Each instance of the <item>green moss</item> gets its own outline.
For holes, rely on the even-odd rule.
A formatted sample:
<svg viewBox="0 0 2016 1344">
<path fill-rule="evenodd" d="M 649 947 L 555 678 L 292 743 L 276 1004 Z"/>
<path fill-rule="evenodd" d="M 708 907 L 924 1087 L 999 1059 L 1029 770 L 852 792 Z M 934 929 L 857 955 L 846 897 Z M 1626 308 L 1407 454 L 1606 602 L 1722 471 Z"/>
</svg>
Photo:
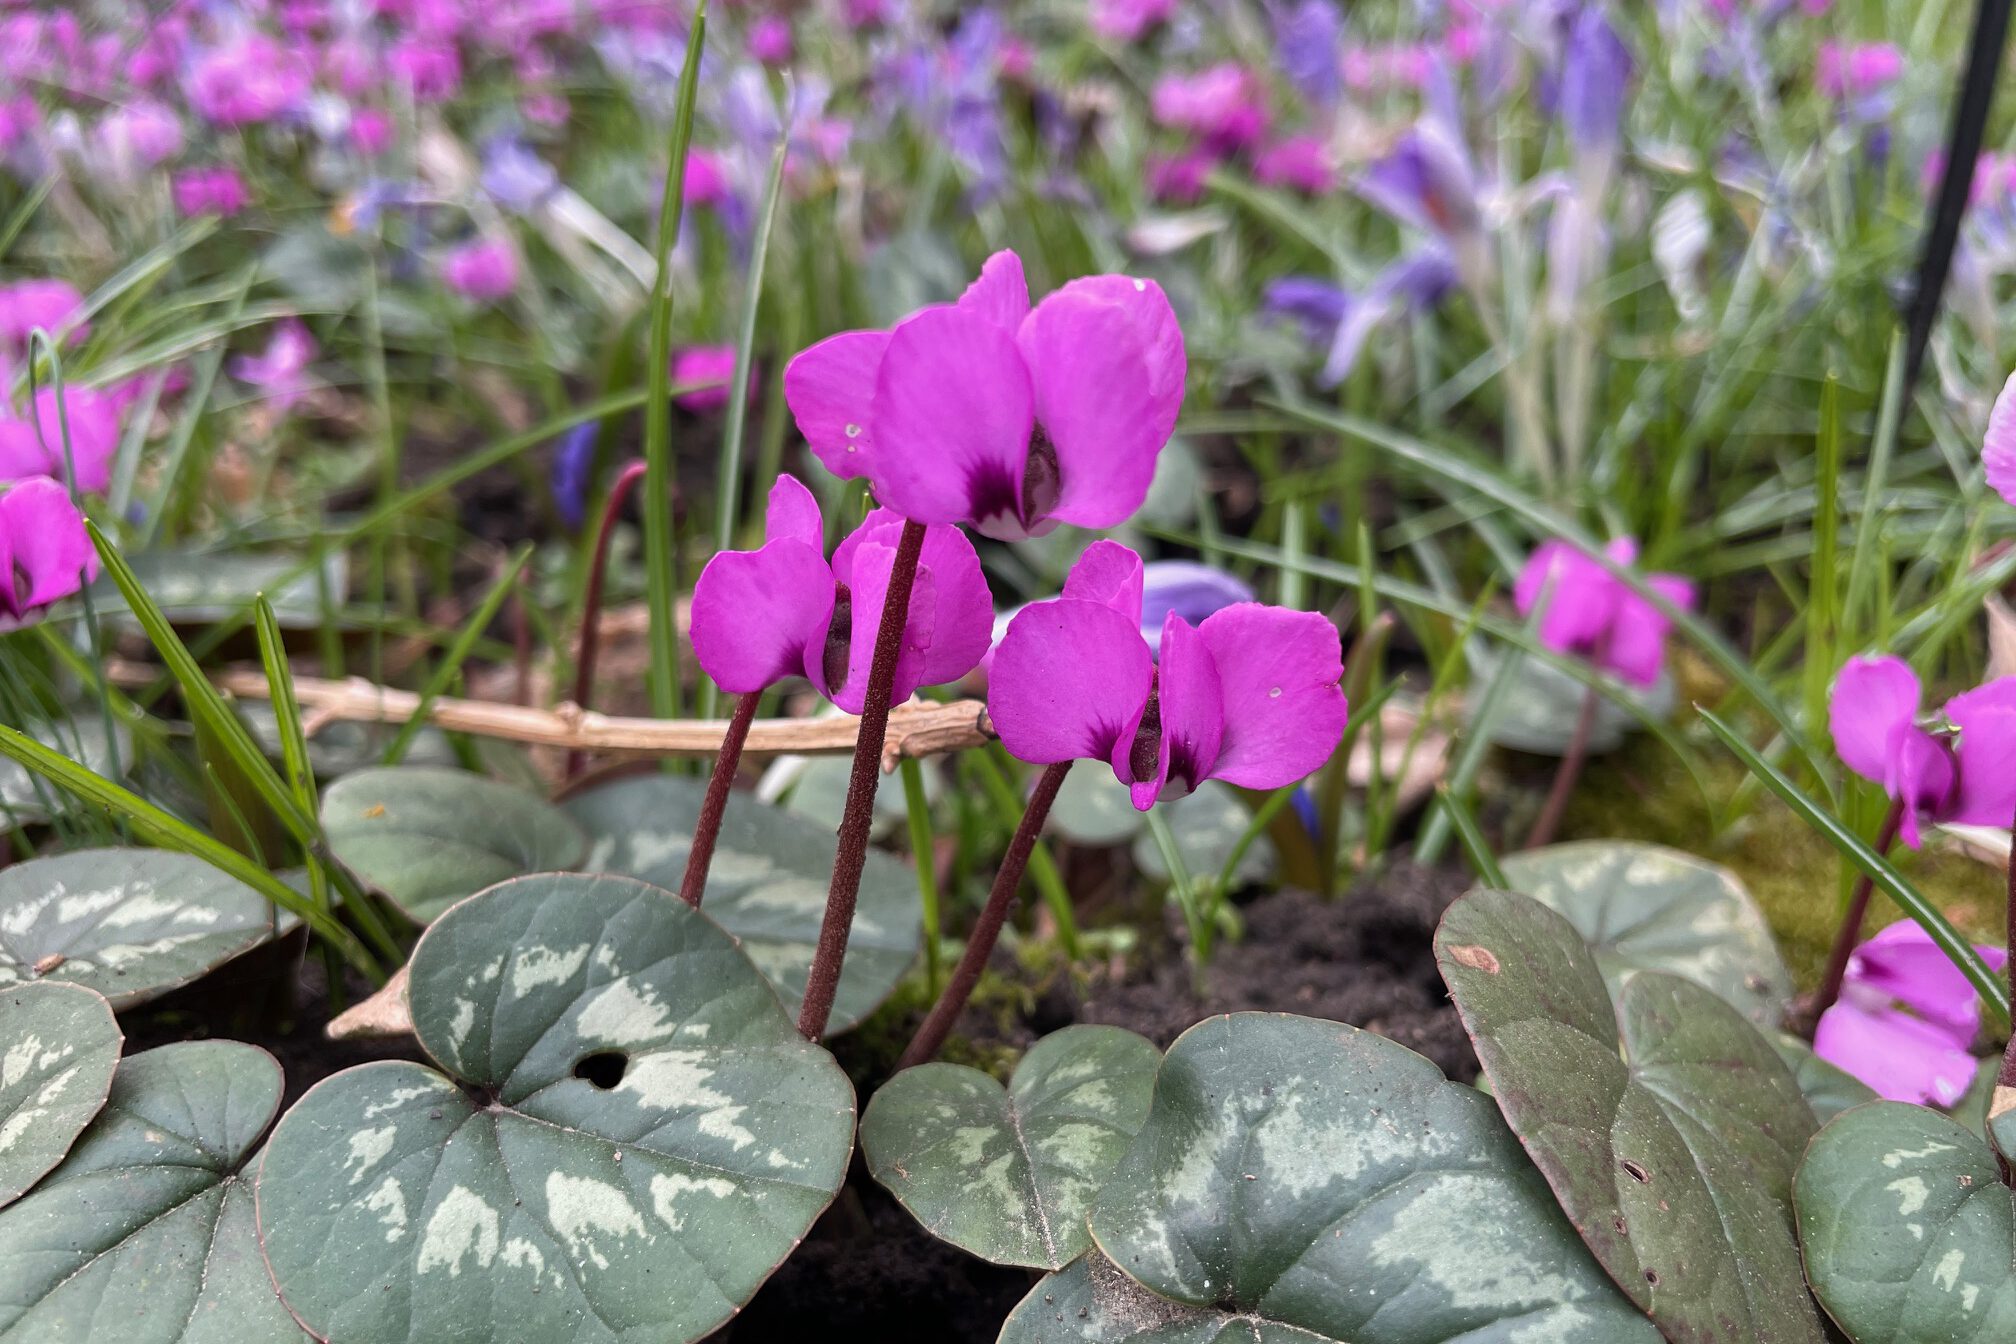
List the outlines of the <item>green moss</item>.
<svg viewBox="0 0 2016 1344">
<path fill-rule="evenodd" d="M 1747 813 L 1719 839 L 1714 833 L 1707 805 L 1693 779 L 1655 739 L 1638 736 L 1620 752 L 1591 762 L 1574 796 L 1562 829 L 1562 838 L 1634 838 L 1666 844 L 1724 864 L 1738 874 L 1753 893 L 1773 927 L 1795 979 L 1804 987 L 1815 985 L 1834 937 L 1846 889 L 1842 877 L 1844 863 L 1833 846 L 1767 793 L 1759 796 Z M 2001 941 L 2005 897 L 2000 873 L 1934 839 L 1920 852 L 1898 847 L 1891 857 L 1911 881 L 1968 935 L 1985 942 Z M 1746 777 L 1739 762 L 1710 755 L 1704 766 L 1712 787 L 1728 797 Z M 1903 917 L 1899 908 L 1879 893 L 1872 903 L 1867 933 Z"/>
</svg>

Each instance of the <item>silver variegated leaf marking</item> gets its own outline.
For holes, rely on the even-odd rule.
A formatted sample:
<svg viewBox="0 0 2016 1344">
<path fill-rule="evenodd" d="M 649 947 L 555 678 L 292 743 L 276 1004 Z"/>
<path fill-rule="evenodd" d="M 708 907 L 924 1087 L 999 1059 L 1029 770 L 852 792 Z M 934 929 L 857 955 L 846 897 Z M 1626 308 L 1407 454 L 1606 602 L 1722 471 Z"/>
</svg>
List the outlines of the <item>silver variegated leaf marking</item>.
<svg viewBox="0 0 2016 1344">
<path fill-rule="evenodd" d="M 17 985 L 0 990 L 0 1206 L 12 1202 L 59 1163 L 105 1101 L 124 1040 L 108 1003 L 100 994 L 80 986 L 50 983 Z"/>
<path fill-rule="evenodd" d="M 628 878 L 550 873 L 507 881 L 448 910 L 424 934 L 410 961 L 409 994 L 417 1037 L 447 1072 L 391 1061 L 341 1072 L 312 1089 L 277 1127 L 259 1174 L 261 1239 L 286 1300 L 314 1331 L 337 1344 L 622 1341 L 653 1344 L 701 1338 L 735 1313 L 800 1239 L 839 1188 L 852 1146 L 852 1087 L 828 1054 L 799 1036 L 775 995 L 726 934 L 671 893 Z"/>
<path fill-rule="evenodd" d="M 861 1143 L 870 1171 L 933 1234 L 993 1262 L 1059 1270 L 1087 1249 L 1086 1213 L 1110 1171 L 1146 1120 L 1160 1055 L 1150 1041 L 1117 1027 L 1080 1025 L 1049 1035 L 1026 1052 L 1006 1087 L 976 1069 L 944 1063 L 929 1063 L 900 1073 L 877 1092 L 862 1116 Z"/>
</svg>

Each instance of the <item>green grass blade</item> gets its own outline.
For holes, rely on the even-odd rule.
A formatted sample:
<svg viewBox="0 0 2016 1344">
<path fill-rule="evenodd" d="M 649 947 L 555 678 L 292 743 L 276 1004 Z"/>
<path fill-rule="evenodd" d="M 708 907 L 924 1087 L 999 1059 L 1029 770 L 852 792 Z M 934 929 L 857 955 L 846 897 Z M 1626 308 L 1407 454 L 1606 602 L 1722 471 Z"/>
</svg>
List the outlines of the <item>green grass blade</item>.
<svg viewBox="0 0 2016 1344">
<path fill-rule="evenodd" d="M 1451 825 L 1475 872 L 1486 886 L 1497 889 L 1509 889 L 1507 881 L 1484 834 L 1467 802 L 1443 785 L 1437 789 L 1441 815 L 1448 817 Z"/>
<path fill-rule="evenodd" d="M 909 835 L 918 881 L 926 962 L 927 994 L 935 1001 L 942 982 L 941 948 L 942 924 L 940 892 L 938 888 L 931 819 L 924 785 L 921 762 L 906 756 L 900 760 L 899 769 L 905 793 Z"/>
<path fill-rule="evenodd" d="M 739 501 L 744 439 L 753 367 L 753 352 L 769 248 L 779 204 L 789 136 L 784 137 L 775 149 L 753 240 L 735 346 L 736 358 L 720 448 L 717 482 L 715 548 L 730 549 L 739 517 Z"/>
<path fill-rule="evenodd" d="M 1819 832 L 1924 930 L 1976 989 L 2004 1028 L 2010 1022 L 2010 1000 L 2007 987 L 1945 915 L 1887 860 L 1858 835 L 1826 811 L 1713 712 L 1699 708 L 1702 718 L 1744 765 L 1805 822 Z"/>
<path fill-rule="evenodd" d="M 683 180 L 692 136 L 706 21 L 706 4 L 702 0 L 689 30 L 670 145 L 669 163 L 657 227 L 646 375 L 644 454 L 647 466 L 642 512 L 645 547 L 649 633 L 649 695 L 653 713 L 662 718 L 678 718 L 681 710 L 675 620 L 675 539 L 673 535 L 669 370 L 672 316 L 670 288 L 671 253 L 683 216 Z"/>
<path fill-rule="evenodd" d="M 152 844 L 196 856 L 257 890 L 275 905 L 301 917 L 314 931 L 340 949 L 348 961 L 380 984 L 384 978 L 377 964 L 357 938 L 331 916 L 249 858 L 121 786 L 103 778 L 9 726 L 0 723 L 0 753 L 88 802 L 125 821 L 135 833 Z"/>
</svg>

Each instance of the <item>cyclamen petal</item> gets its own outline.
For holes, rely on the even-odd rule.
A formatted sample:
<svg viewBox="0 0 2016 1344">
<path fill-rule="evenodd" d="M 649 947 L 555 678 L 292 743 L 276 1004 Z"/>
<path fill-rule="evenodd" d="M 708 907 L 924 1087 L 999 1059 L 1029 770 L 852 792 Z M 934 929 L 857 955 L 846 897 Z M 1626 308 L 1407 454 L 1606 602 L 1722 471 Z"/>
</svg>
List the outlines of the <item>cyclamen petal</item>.
<svg viewBox="0 0 2016 1344">
<path fill-rule="evenodd" d="M 1154 660 L 1136 632 L 1136 622 L 1102 603 L 1066 598 L 1034 604 L 1017 614 L 994 654 L 989 677 L 988 714 L 1005 747 L 1018 759 L 1043 765 L 1078 759 L 1108 760 L 1119 741 L 1130 740 L 1155 674 Z"/>
<path fill-rule="evenodd" d="M 802 668 L 807 648 L 823 650 L 836 599 L 832 573 L 820 551 L 795 540 L 770 541 L 754 552 L 720 551 L 708 563 L 694 587 L 691 642 L 699 664 L 723 690 L 736 694 L 756 693 Z"/>
<path fill-rule="evenodd" d="M 980 275 L 963 293 L 956 306 L 962 310 L 985 318 L 1008 332 L 1016 332 L 1030 312 L 1031 308 L 1025 272 L 1019 256 L 1011 250 L 1002 250 L 991 255 L 983 265 Z"/>
<path fill-rule="evenodd" d="M 1129 784 L 1131 801 L 1138 810 L 1147 811 L 1159 800 L 1185 797 L 1214 772 L 1225 731 L 1225 708 L 1218 669 L 1206 641 L 1178 614 L 1167 616 L 1161 633 L 1156 688 L 1133 720 L 1132 728 L 1113 749 L 1109 759 L 1120 781 Z"/>
<path fill-rule="evenodd" d="M 822 465 L 844 480 L 869 474 L 872 468 L 872 437 L 867 430 L 877 371 L 891 334 L 881 331 L 851 331 L 832 336 L 800 353 L 787 367 L 784 380 L 786 401 L 804 437 Z"/>
<path fill-rule="evenodd" d="M 1923 1018 L 1947 1026 L 1957 1040 L 1970 1044 L 1980 1025 L 1980 1001 L 1970 981 L 1922 927 L 1908 919 L 1887 926 L 1855 949 L 1847 971 L 1849 981 L 1869 987 L 1886 999 L 1902 1003 Z M 2007 962 L 2006 948 L 1981 944 L 1976 949 L 1990 968 L 1999 972 Z"/>
<path fill-rule="evenodd" d="M 1884 784 L 1891 773 L 1890 752 L 1894 735 L 1901 727 L 1909 725 L 1918 712 L 1922 692 L 1917 676 L 1903 660 L 1889 656 L 1870 657 L 1858 656 L 1850 658 L 1838 675 L 1830 699 L 1830 727 L 1838 757 L 1853 771 L 1869 781 Z"/>
<path fill-rule="evenodd" d="M 788 473 L 780 473 L 773 484 L 767 504 L 765 542 L 791 540 L 799 542 L 823 554 L 824 530 L 822 513 L 816 498 L 804 484 Z"/>
<path fill-rule="evenodd" d="M 1138 554 L 1123 544 L 1103 538 L 1087 547 L 1066 577 L 1063 589 L 1063 598 L 1099 603 L 1108 606 L 1137 624 L 1142 620 L 1146 568 Z"/>
<path fill-rule="evenodd" d="M 1017 340 L 1035 392 L 1035 414 L 1054 452 L 1051 481 L 1041 481 L 1034 462 L 1024 480 L 1036 479 L 1038 488 L 1023 490 L 1025 528 L 1037 511 L 1086 528 L 1108 527 L 1125 520 L 1141 506 L 1153 481 L 1157 455 L 1172 426 L 1159 424 L 1154 379 L 1141 350 L 1130 338 L 1135 324 L 1125 311 L 1085 295 L 1061 291 L 1046 298 L 1024 325 Z"/>
<path fill-rule="evenodd" d="M 900 323 L 892 332 L 878 370 L 870 420 L 877 450 L 872 485 L 878 497 L 907 517 L 926 524 L 969 521 L 986 535 L 1016 538 L 1028 533 L 1024 486 L 1035 407 L 1030 378 L 1013 335 L 984 318 L 951 306 L 926 309 Z"/>
<path fill-rule="evenodd" d="M 1860 1005 L 1845 997 L 1822 1015 L 1813 1040 L 1817 1055 L 1861 1080 L 1885 1099 L 1950 1107 L 1961 1098 L 1979 1066 L 1967 1047 L 1942 1028 L 1895 1009 Z"/>
<path fill-rule="evenodd" d="M 1959 731 L 1958 754 L 1961 765 L 1960 795 L 1952 819 L 1965 824 L 2008 827 L 2016 816 L 2016 771 L 2009 768 L 2016 759 L 2016 676 L 2003 677 L 1948 700 L 1944 713 Z"/>
<path fill-rule="evenodd" d="M 1213 657 L 1221 685 L 1226 727 L 1213 776 L 1242 787 L 1270 790 L 1305 777 L 1325 765 L 1341 737 L 1348 713 L 1343 689 L 1341 637 L 1335 625 L 1319 613 L 1288 610 L 1249 602 L 1225 608 L 1204 620 L 1199 633 Z"/>
<path fill-rule="evenodd" d="M 1994 403 L 1984 441 L 1983 460 L 1988 484 L 2008 503 L 2016 506 L 2016 373 L 2012 373 Z"/>
<path fill-rule="evenodd" d="M 82 519 L 65 488 L 49 477 L 35 477 L 13 485 L 0 494 L 0 627 L 15 623 L 74 593 L 99 573 L 99 562 Z"/>
</svg>

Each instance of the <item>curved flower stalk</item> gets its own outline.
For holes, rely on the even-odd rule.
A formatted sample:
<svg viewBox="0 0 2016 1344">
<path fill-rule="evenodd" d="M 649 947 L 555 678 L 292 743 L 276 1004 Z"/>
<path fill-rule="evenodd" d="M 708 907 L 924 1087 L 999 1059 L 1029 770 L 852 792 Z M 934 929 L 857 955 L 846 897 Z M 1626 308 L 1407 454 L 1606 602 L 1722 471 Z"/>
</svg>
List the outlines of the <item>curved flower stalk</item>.
<svg viewBox="0 0 2016 1344">
<path fill-rule="evenodd" d="M 1089 547 L 1067 577 L 1062 597 L 1023 609 L 997 649 L 990 674 L 989 713 L 1005 747 L 1019 759 L 1045 765 L 986 902 L 948 985 L 899 1061 L 898 1069 L 928 1062 L 939 1050 L 977 983 L 1006 919 L 1032 849 L 1070 765 L 1080 759 L 1108 761 L 1142 812 L 1161 799 L 1182 797 L 1208 777 L 1254 789 L 1275 789 L 1312 773 L 1329 759 L 1341 740 L 1348 710 L 1342 686 L 1341 642 L 1336 628 L 1321 615 L 1244 602 L 1220 607 L 1194 627 L 1172 608 L 1161 626 L 1159 665 L 1140 636 L 1144 567 L 1138 555 L 1118 542 L 1100 541 Z"/>
<path fill-rule="evenodd" d="M 810 491 L 793 476 L 783 473 L 770 492 L 764 545 L 753 551 L 723 551 L 710 560 L 694 588 L 692 641 L 696 659 L 721 688 L 739 696 L 696 828 L 681 895 L 697 906 L 744 740 L 762 692 L 783 678 L 802 674 L 839 707 L 863 716 L 848 804 L 871 805 L 889 704 L 918 690 L 965 676 L 988 650 L 993 602 L 974 547 L 956 527 L 924 527 L 878 508 L 826 558 L 821 511 Z M 801 1030 L 814 1040 L 824 1031 L 843 960 L 868 837 L 866 824 L 851 828 L 843 821 L 833 883 L 800 1019 Z"/>
<path fill-rule="evenodd" d="M 81 517 L 65 489 L 52 478 L 36 477 L 0 488 L 0 570 L 0 633 L 31 622 L 47 607 L 75 593 L 98 573 L 99 562 Z"/>
<path fill-rule="evenodd" d="M 1114 274 L 1073 280 L 1031 308 L 1022 263 L 1011 250 L 994 254 L 956 304 L 927 307 L 886 331 L 847 331 L 802 352 L 785 371 L 785 398 L 818 460 L 842 478 L 867 477 L 878 500 L 903 516 L 925 524 L 965 523 L 991 538 L 1010 540 L 1046 534 L 1063 522 L 1096 529 L 1116 525 L 1141 506 L 1180 410 L 1187 367 L 1182 334 L 1166 297 L 1154 282 Z"/>
<path fill-rule="evenodd" d="M 1542 543 L 1529 558 L 1514 584 L 1515 607 L 1523 617 L 1540 612 L 1538 635 L 1543 648 L 1584 659 L 1601 670 L 1642 688 L 1656 684 L 1665 663 L 1665 642 L 1672 619 L 1584 550 L 1559 539 Z M 1531 849 L 1551 842 L 1585 760 L 1601 696 L 1593 685 L 1586 692 L 1578 720 L 1549 793 L 1526 844 Z M 1655 573 L 1645 579 L 1652 590 L 1683 610 L 1693 607 L 1696 596 L 1694 584 L 1679 575 Z M 1636 539 L 1621 537 L 1607 544 L 1604 555 L 1615 565 L 1631 566 L 1639 554 Z"/>
<path fill-rule="evenodd" d="M 1848 962 L 1841 997 L 1821 1015 L 1813 1040 L 1815 1052 L 1891 1100 L 1951 1108 L 1972 1084 L 1980 1064 L 1970 1051 L 1981 1027 L 1979 996 L 1958 968 L 1915 922 L 1907 920 L 1886 927 L 1857 948 Z M 2000 947 L 1977 946 L 1976 951 L 1996 970 L 2004 969 L 2007 953 Z"/>
<path fill-rule="evenodd" d="M 1929 727 L 1920 721 L 1921 686 L 1917 677 L 1902 659 L 1887 655 L 1851 657 L 1836 679 L 1829 710 L 1830 728 L 1839 758 L 1852 772 L 1881 786 L 1892 801 L 1876 845 L 1881 853 L 1900 837 L 1915 850 L 1924 824 L 1949 822 L 2006 827 L 2016 807 L 2016 689 L 2016 676 L 2001 678 L 1946 701 L 1938 721 Z M 1872 891 L 1872 882 L 1865 876 L 1854 888 L 1813 1003 L 1813 1012 L 1823 1020 L 1841 996 Z"/>
</svg>

